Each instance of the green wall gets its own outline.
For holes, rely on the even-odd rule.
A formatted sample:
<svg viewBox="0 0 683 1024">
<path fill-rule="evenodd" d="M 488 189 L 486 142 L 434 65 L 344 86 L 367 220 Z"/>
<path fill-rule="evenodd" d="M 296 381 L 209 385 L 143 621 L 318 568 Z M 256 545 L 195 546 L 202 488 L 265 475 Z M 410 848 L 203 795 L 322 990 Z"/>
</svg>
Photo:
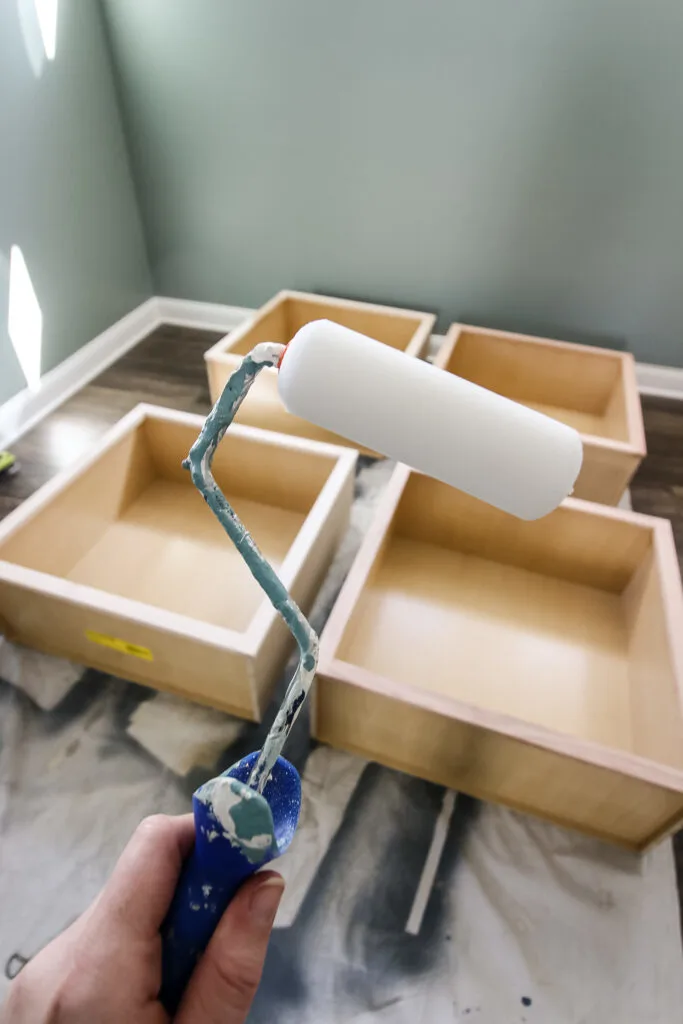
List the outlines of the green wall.
<svg viewBox="0 0 683 1024">
<path fill-rule="evenodd" d="M 443 326 L 454 318 L 628 347 L 642 360 L 683 365 L 683 4 L 676 0 L 210 0 L 104 0 L 157 293 L 254 306 L 285 285 L 437 309 Z"/>
<path fill-rule="evenodd" d="M 99 6 L 91 0 L 59 0 L 56 55 L 53 62 L 43 61 L 32 0 L 0 0 L 0 403 L 26 385 L 7 332 L 9 252 L 14 243 L 22 250 L 43 314 L 42 372 L 50 369 L 151 294 L 151 280 L 119 114 Z"/>
</svg>

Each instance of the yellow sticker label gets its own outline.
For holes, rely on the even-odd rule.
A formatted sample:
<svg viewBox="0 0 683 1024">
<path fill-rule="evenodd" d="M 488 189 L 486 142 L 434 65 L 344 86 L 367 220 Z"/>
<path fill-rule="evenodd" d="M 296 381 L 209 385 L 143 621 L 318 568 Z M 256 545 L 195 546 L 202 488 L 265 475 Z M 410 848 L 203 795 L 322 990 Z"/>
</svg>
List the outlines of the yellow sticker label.
<svg viewBox="0 0 683 1024">
<path fill-rule="evenodd" d="M 147 648 L 139 645 L 133 644 L 121 639 L 106 635 L 86 629 L 85 634 L 88 640 L 98 644 L 147 661 L 153 661 L 153 653 Z"/>
</svg>

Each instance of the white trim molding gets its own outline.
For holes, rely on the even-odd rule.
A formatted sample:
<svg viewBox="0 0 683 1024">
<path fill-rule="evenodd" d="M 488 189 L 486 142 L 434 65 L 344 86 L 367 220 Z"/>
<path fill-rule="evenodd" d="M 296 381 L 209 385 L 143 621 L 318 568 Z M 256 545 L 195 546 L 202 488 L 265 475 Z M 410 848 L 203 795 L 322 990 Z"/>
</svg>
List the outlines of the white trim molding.
<svg viewBox="0 0 683 1024">
<path fill-rule="evenodd" d="M 163 323 L 202 329 L 228 332 L 241 324 L 255 313 L 254 309 L 161 296 L 156 298 L 159 323 Z"/>
<path fill-rule="evenodd" d="M 636 363 L 636 374 L 639 392 L 644 395 L 682 400 L 683 396 L 683 368 L 670 367 L 644 363 Z"/>
<path fill-rule="evenodd" d="M 150 298 L 132 310 L 53 369 L 44 374 L 35 389 L 25 388 L 0 406 L 0 448 L 7 448 L 18 438 L 110 365 L 159 325 L 156 298 Z"/>
<path fill-rule="evenodd" d="M 249 308 L 161 296 L 155 296 L 145 301 L 42 377 L 36 389 L 25 389 L 0 406 L 0 449 L 8 447 L 41 419 L 60 405 L 155 329 L 165 323 L 192 328 L 227 332 L 242 324 L 257 311 Z M 636 372 L 640 394 L 683 400 L 683 369 L 642 363 L 636 363 Z M 430 354 L 443 338 L 432 335 Z"/>
<path fill-rule="evenodd" d="M 149 298 L 78 350 L 56 367 L 43 375 L 36 389 L 26 388 L 0 406 L 0 449 L 7 448 L 32 427 L 163 323 L 209 330 L 229 332 L 254 313 L 253 309 L 165 297 Z"/>
</svg>

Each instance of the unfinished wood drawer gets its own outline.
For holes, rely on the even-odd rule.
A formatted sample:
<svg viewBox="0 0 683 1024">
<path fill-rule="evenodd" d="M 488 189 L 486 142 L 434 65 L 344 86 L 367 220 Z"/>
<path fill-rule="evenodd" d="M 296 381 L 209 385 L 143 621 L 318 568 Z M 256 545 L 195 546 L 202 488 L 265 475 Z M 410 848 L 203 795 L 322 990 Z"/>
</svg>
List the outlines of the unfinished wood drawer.
<svg viewBox="0 0 683 1024">
<path fill-rule="evenodd" d="M 115 426 L 82 464 L 56 477 L 0 524 L 0 627 L 10 639 L 141 683 L 171 691 L 258 721 L 291 648 L 289 633 L 180 464 L 203 425 L 202 417 L 141 404 Z M 353 451 L 233 425 L 221 443 L 213 462 L 213 474 L 262 550 L 305 610 L 311 604 L 346 524 L 353 493 L 355 455 Z"/>
<path fill-rule="evenodd" d="M 584 462 L 574 490 L 574 497 L 614 505 L 618 503 L 646 453 L 645 437 L 633 356 L 627 353 L 578 345 L 453 323 L 435 360 L 435 364 L 451 372 L 566 423 L 580 431 L 584 448 Z"/>
<path fill-rule="evenodd" d="M 265 341 L 287 344 L 300 328 L 313 320 L 328 319 L 418 358 L 426 352 L 435 317 L 430 314 L 330 297 L 283 290 L 258 311 L 255 317 L 223 338 L 205 354 L 212 402 L 218 399 L 230 375 L 239 365 L 242 358 L 257 344 Z M 276 369 L 268 367 L 257 378 L 237 415 L 237 422 L 298 436 L 339 444 L 351 444 L 348 440 L 287 412 L 278 394 Z"/>
<path fill-rule="evenodd" d="M 642 848 L 683 822 L 683 599 L 670 522 L 571 499 L 544 519 L 524 523 L 427 477 L 398 466 L 322 636 L 320 666 L 314 705 L 314 734 L 320 740 L 409 773 L 635 848 Z"/>
</svg>

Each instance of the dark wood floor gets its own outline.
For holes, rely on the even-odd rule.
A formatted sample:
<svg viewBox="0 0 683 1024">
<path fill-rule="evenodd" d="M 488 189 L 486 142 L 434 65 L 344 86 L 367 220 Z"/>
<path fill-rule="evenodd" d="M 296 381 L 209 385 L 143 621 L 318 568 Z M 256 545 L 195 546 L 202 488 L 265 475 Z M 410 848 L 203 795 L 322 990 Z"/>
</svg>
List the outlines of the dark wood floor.
<svg viewBox="0 0 683 1024">
<path fill-rule="evenodd" d="M 20 472 L 10 477 L 0 478 L 0 519 L 57 473 L 72 464 L 116 422 L 141 401 L 185 411 L 206 414 L 211 408 L 203 353 L 220 337 L 222 333 L 168 326 L 157 329 L 14 444 L 12 450 L 20 465 Z"/>
<path fill-rule="evenodd" d="M 648 454 L 631 484 L 631 496 L 634 510 L 671 519 L 681 568 L 683 574 L 683 401 L 656 399 L 643 396 L 642 401 L 647 440 Z"/>
<path fill-rule="evenodd" d="M 0 477 L 0 520 L 59 471 L 72 464 L 114 423 L 139 402 L 148 402 L 190 412 L 208 413 L 210 405 L 203 354 L 221 335 L 215 332 L 165 326 L 156 330 L 17 442 L 12 448 L 20 463 L 20 472 L 11 477 Z M 680 564 L 683 572 L 683 402 L 643 398 L 648 454 L 631 487 L 633 507 L 636 511 L 667 517 L 673 524 Z M 681 831 L 674 841 L 679 882 L 679 894 L 683 889 L 683 835 Z"/>
</svg>

